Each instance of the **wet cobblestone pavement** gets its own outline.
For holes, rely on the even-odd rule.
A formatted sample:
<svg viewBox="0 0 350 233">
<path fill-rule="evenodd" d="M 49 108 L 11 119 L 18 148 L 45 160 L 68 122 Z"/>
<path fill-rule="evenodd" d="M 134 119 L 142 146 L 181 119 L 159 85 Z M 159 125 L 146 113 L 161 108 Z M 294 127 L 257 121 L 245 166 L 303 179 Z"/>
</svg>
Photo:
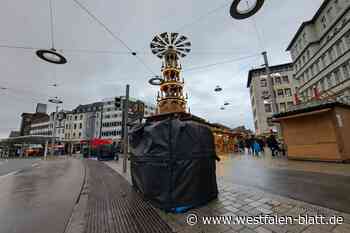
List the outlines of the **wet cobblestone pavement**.
<svg viewBox="0 0 350 233">
<path fill-rule="evenodd" d="M 228 161 L 222 161 L 226 165 L 218 164 L 218 177 L 219 195 L 217 200 L 213 201 L 206 206 L 192 210 L 184 214 L 170 214 L 157 209 L 156 210 L 163 220 L 166 221 L 174 232 L 183 233 L 191 232 L 200 233 L 281 233 L 350 233 L 350 213 L 346 213 L 327 208 L 275 194 L 263 190 L 255 187 L 233 183 L 232 180 L 232 173 L 225 167 L 219 167 L 229 165 Z M 187 224 L 187 218 L 190 213 L 195 213 L 199 219 L 203 216 L 256 216 L 260 215 L 283 216 L 291 216 L 306 215 L 313 216 L 317 215 L 330 216 L 342 216 L 344 219 L 344 224 L 338 225 L 301 225 L 297 224 L 279 225 L 267 224 L 263 225 L 243 224 L 235 224 L 205 225 L 199 221 L 197 225 L 191 226 Z M 279 160 L 272 162 L 269 160 L 264 160 L 259 164 L 269 169 L 279 167 L 275 164 L 287 164 L 283 169 L 293 170 L 294 167 L 293 162 L 288 164 L 288 161 Z M 348 174 L 346 165 L 328 164 L 329 168 L 327 174 L 332 174 L 340 175 L 340 173 Z M 124 178 L 130 182 L 130 174 L 123 174 L 121 171 L 121 162 L 116 162 L 105 162 L 111 167 L 120 173 Z M 297 162 L 295 171 L 301 171 L 303 166 L 308 166 L 303 162 Z M 314 163 L 311 166 L 312 173 L 319 170 L 318 165 Z M 246 159 L 238 157 L 234 159 Z M 321 164 L 322 168 L 326 164 Z M 238 163 L 233 166 L 238 166 Z M 335 201 L 330 199 L 329 201 Z M 350 203 L 344 203 L 350 205 Z M 307 188 L 312 189 L 312 187 Z"/>
</svg>

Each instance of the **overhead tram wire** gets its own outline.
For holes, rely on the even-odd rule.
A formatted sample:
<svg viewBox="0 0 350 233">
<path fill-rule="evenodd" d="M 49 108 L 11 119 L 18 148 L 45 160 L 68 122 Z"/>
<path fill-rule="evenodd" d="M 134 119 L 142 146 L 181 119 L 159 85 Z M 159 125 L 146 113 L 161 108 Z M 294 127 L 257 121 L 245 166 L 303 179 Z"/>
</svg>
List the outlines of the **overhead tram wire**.
<svg viewBox="0 0 350 233">
<path fill-rule="evenodd" d="M 146 69 L 150 71 L 153 75 L 158 75 L 136 54 L 134 55 L 135 51 L 131 49 L 126 42 L 119 37 L 96 16 L 86 7 L 80 2 L 77 0 L 71 0 L 74 2 L 83 10 L 93 19 L 102 27 L 115 39 L 121 43 L 130 53 L 131 54 L 137 58 L 138 61 L 143 64 Z"/>
<path fill-rule="evenodd" d="M 196 23 L 205 17 L 213 14 L 221 10 L 229 5 L 228 3 L 225 3 L 214 9 L 209 11 L 206 13 L 202 15 L 197 17 L 197 18 L 190 22 L 185 24 L 177 29 L 177 31 L 180 31 Z M 228 2 L 228 0 L 225 0 L 225 2 Z M 232 0 L 230 0 L 231 3 Z"/>
<path fill-rule="evenodd" d="M 51 48 L 53 49 L 55 48 L 54 43 L 54 28 L 53 17 L 53 13 L 52 0 L 49 0 L 49 4 L 50 18 L 50 26 L 51 42 Z"/>
<path fill-rule="evenodd" d="M 8 45 L 0 44 L 0 48 L 3 48 L 16 49 L 32 50 L 34 50 L 38 49 L 38 48 L 26 46 L 20 46 Z"/>
<path fill-rule="evenodd" d="M 236 62 L 243 60 L 245 60 L 251 58 L 260 56 L 260 54 L 253 54 L 255 55 L 251 55 L 243 57 L 233 59 L 220 62 L 214 63 L 209 64 L 201 66 L 197 66 L 183 70 L 183 72 L 190 72 L 196 70 L 200 70 L 209 68 L 214 66 L 226 64 Z"/>
</svg>

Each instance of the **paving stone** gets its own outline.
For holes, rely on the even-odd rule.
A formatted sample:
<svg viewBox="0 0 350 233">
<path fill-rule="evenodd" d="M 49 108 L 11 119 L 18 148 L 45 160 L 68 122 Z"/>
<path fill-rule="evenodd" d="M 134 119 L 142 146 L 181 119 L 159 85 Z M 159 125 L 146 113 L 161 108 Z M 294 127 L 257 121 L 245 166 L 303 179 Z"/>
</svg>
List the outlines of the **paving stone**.
<svg viewBox="0 0 350 233">
<path fill-rule="evenodd" d="M 240 210 L 236 208 L 231 205 L 229 206 L 227 206 L 226 209 L 233 213 L 235 213 L 239 211 Z"/>
<path fill-rule="evenodd" d="M 263 213 L 264 214 L 268 215 L 273 213 L 273 211 L 268 209 L 258 207 L 257 209 Z"/>
<path fill-rule="evenodd" d="M 240 230 L 244 228 L 244 225 L 240 224 L 231 224 L 230 226 L 231 230 L 232 228 L 233 230 L 238 232 Z"/>
<path fill-rule="evenodd" d="M 288 233 L 299 233 L 306 229 L 308 226 L 309 228 L 309 225 L 293 224 L 287 224 L 289 225 L 284 225 L 284 226 L 287 230 Z"/>
<path fill-rule="evenodd" d="M 279 233 L 287 233 L 287 228 L 286 230 L 285 225 L 271 224 L 267 224 L 263 226 L 265 227 L 263 228 L 266 228 L 274 232 Z"/>
<path fill-rule="evenodd" d="M 244 205 L 236 202 L 233 202 L 231 205 L 236 208 L 239 208 L 243 206 Z"/>
<path fill-rule="evenodd" d="M 350 231 L 350 225 L 348 224 L 341 224 L 343 225 L 339 225 L 334 228 L 332 232 L 333 233 L 349 233 Z"/>
<path fill-rule="evenodd" d="M 256 208 L 248 205 L 244 206 L 243 206 L 240 208 L 238 209 L 248 212 L 250 210 L 254 209 Z"/>
<path fill-rule="evenodd" d="M 229 230 L 231 228 L 227 225 L 222 224 L 219 224 L 215 225 L 203 225 L 201 228 L 202 231 L 206 233 L 222 233 Z"/>
<path fill-rule="evenodd" d="M 253 203 L 249 203 L 248 205 L 253 207 L 257 207 L 261 205 L 261 202 L 251 202 Z"/>
<path fill-rule="evenodd" d="M 234 230 L 234 229 L 230 229 L 224 232 L 225 233 L 237 233 L 239 232 Z"/>
<path fill-rule="evenodd" d="M 260 209 L 254 208 L 249 210 L 248 209 L 248 214 L 249 212 L 250 216 L 258 216 L 263 213 L 259 210 Z"/>
<path fill-rule="evenodd" d="M 225 206 L 231 205 L 233 202 L 229 200 L 228 200 L 221 203 Z"/>
<path fill-rule="evenodd" d="M 246 227 L 242 229 L 238 232 L 241 233 L 255 233 L 257 232 L 249 228 L 247 228 Z"/>
<path fill-rule="evenodd" d="M 255 232 L 260 233 L 274 233 L 272 231 L 261 226 L 259 227 L 256 229 L 255 228 Z"/>
<path fill-rule="evenodd" d="M 332 225 L 328 224 L 330 225 L 312 225 L 308 228 L 307 229 L 311 231 L 313 233 L 327 233 L 332 232 L 333 229 L 335 229 L 336 225 Z"/>
</svg>

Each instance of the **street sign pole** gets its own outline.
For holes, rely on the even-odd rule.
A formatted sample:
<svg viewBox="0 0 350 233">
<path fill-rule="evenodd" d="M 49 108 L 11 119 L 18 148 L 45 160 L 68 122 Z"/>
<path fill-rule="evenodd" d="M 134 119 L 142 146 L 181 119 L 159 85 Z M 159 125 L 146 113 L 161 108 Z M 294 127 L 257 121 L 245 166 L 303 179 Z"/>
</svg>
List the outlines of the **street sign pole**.
<svg viewBox="0 0 350 233">
<path fill-rule="evenodd" d="M 122 125 L 123 129 L 123 173 L 125 173 L 127 172 L 127 168 L 128 150 L 128 127 L 127 125 L 128 121 L 129 103 L 129 85 L 126 85 L 126 91 L 125 100 L 123 103 L 123 127 Z"/>
</svg>

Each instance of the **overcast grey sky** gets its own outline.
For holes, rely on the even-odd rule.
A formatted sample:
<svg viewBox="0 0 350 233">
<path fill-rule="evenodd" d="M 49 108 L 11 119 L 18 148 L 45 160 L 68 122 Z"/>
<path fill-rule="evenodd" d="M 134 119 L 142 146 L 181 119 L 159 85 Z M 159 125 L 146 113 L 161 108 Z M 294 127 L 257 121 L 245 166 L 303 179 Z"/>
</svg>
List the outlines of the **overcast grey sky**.
<svg viewBox="0 0 350 233">
<path fill-rule="evenodd" d="M 110 29 L 127 43 L 156 73 L 160 72 L 161 61 L 150 53 L 149 44 L 155 34 L 166 31 L 170 32 L 175 31 L 188 36 L 192 43 L 192 51 L 182 62 L 186 84 L 186 90 L 189 94 L 189 103 L 192 113 L 208 119 L 212 122 L 219 122 L 233 127 L 243 125 L 253 128 L 252 116 L 248 91 L 246 84 L 248 70 L 263 63 L 260 54 L 263 49 L 268 51 L 271 65 L 290 61 L 289 55 L 285 50 L 289 42 L 302 22 L 311 18 L 323 0 L 268 0 L 258 14 L 249 19 L 240 21 L 232 19 L 229 14 L 229 8 L 232 0 L 179 0 L 175 1 L 165 0 L 79 0 L 104 22 Z M 83 104 L 122 94 L 127 83 L 131 84 L 131 95 L 154 103 L 157 88 L 149 86 L 147 81 L 152 74 L 130 54 L 101 54 L 74 52 L 70 50 L 101 50 L 127 52 L 125 48 L 113 38 L 71 0 L 53 0 L 55 47 L 62 50 L 70 62 L 65 65 L 55 65 L 43 62 L 37 58 L 32 50 L 0 48 L 0 86 L 10 87 L 10 90 L 0 90 L 0 137 L 7 137 L 10 130 L 19 129 L 21 112 L 34 112 L 36 102 L 45 102 L 49 96 L 61 96 L 64 100 L 64 108 L 70 110 L 79 104 Z M 42 48 L 50 48 L 50 21 L 48 0 L 0 0 L 0 45 L 28 46 Z M 200 69 L 186 70 L 214 63 L 245 57 L 257 55 L 240 61 Z M 233 104 L 224 111 L 220 111 L 220 106 L 227 100 Z M 202 16 L 226 3 L 227 6 L 197 20 Z M 224 90 L 220 94 L 213 91 L 216 85 L 221 85 Z M 260 40 L 254 27 L 254 21 L 258 28 Z M 54 83 L 58 83 L 59 87 L 49 87 Z M 50 112 L 55 107 L 50 106 Z"/>
</svg>

